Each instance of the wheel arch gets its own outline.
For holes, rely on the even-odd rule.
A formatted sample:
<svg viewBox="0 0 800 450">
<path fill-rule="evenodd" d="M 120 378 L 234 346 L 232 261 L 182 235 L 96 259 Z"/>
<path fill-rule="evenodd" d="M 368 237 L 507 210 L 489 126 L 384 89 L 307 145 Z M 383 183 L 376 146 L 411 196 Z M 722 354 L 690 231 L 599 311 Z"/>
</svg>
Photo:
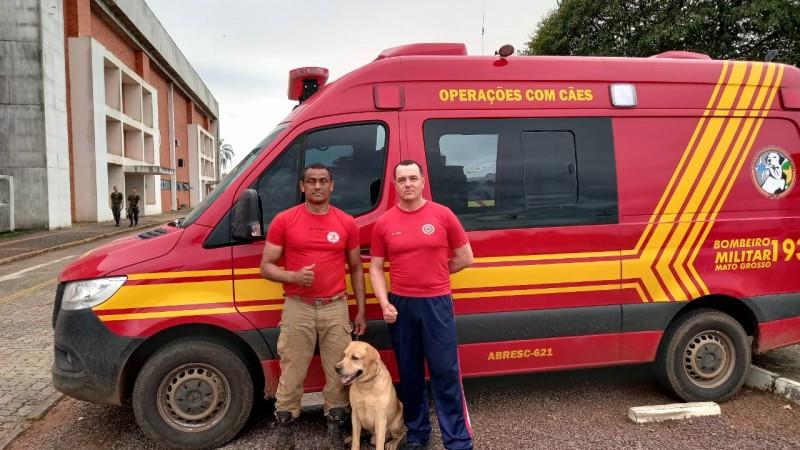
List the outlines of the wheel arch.
<svg viewBox="0 0 800 450">
<path fill-rule="evenodd" d="M 123 402 L 130 398 L 136 378 L 147 360 L 161 348 L 174 342 L 195 339 L 209 341 L 223 345 L 238 354 L 246 364 L 253 382 L 254 392 L 259 392 L 263 395 L 266 377 L 261 365 L 259 355 L 251 343 L 252 339 L 245 340 L 241 335 L 214 325 L 199 323 L 185 324 L 163 330 L 148 338 L 138 346 L 126 361 L 120 376 L 119 384 Z M 264 345 L 260 335 L 254 339 L 261 339 L 261 344 Z M 260 347 L 257 343 L 256 347 Z"/>
<path fill-rule="evenodd" d="M 758 337 L 758 321 L 756 313 L 746 302 L 735 297 L 718 294 L 711 294 L 688 302 L 670 318 L 665 328 L 659 343 L 659 348 L 664 345 L 665 339 L 667 332 L 680 318 L 693 311 L 704 308 L 713 309 L 729 315 L 741 325 L 748 336 L 752 338 L 751 349 L 755 349 Z"/>
</svg>

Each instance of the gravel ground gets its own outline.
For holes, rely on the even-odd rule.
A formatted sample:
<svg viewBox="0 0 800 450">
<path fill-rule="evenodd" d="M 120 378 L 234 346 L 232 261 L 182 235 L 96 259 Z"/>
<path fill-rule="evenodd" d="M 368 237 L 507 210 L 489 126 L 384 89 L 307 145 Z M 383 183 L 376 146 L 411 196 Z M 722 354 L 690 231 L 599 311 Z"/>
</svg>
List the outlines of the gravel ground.
<svg viewBox="0 0 800 450">
<path fill-rule="evenodd" d="M 676 402 L 657 386 L 647 366 L 465 380 L 464 384 L 474 430 L 476 449 L 638 449 L 730 448 L 743 449 L 800 449 L 800 405 L 791 406 L 773 395 L 747 389 L 722 406 L 722 416 L 656 424 L 636 425 L 627 420 L 628 407 Z M 8 450 L 58 448 L 105 449 L 141 449 L 158 448 L 141 434 L 136 426 L 131 409 L 96 405 L 65 399 L 9 446 Z M 264 403 L 237 439 L 224 448 L 233 449 L 270 448 L 275 438 L 270 406 Z M 297 439 L 297 450 L 324 448 L 324 421 L 320 407 L 308 407 L 300 418 Z M 433 448 L 442 448 L 437 429 L 433 438 Z"/>
</svg>

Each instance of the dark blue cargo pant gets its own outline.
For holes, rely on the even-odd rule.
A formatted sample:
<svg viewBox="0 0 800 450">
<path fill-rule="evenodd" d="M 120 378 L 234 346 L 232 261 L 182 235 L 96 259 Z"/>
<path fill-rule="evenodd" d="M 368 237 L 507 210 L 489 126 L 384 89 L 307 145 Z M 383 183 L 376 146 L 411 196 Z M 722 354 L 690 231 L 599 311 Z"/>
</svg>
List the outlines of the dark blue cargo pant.
<svg viewBox="0 0 800 450">
<path fill-rule="evenodd" d="M 427 359 L 433 398 L 445 448 L 449 450 L 472 449 L 471 431 L 466 404 L 461 383 L 457 347 L 457 341 L 452 299 L 450 295 L 421 298 L 404 297 L 389 293 L 389 300 L 398 311 L 397 322 L 388 326 L 399 370 L 400 380 L 400 398 L 403 403 L 408 442 L 424 443 L 429 440 L 431 432 L 427 391 L 425 381 L 424 363 Z"/>
</svg>

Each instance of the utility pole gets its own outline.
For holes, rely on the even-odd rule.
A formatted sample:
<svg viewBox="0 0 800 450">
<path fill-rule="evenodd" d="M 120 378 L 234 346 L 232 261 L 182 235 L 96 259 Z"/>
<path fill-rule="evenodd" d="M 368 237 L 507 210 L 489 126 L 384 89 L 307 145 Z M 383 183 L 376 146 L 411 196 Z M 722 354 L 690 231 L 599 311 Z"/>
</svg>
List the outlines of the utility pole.
<svg viewBox="0 0 800 450">
<path fill-rule="evenodd" d="M 485 0 L 483 0 L 482 13 L 482 17 L 481 38 L 481 55 L 484 55 L 485 29 L 485 7 L 486 3 Z"/>
</svg>

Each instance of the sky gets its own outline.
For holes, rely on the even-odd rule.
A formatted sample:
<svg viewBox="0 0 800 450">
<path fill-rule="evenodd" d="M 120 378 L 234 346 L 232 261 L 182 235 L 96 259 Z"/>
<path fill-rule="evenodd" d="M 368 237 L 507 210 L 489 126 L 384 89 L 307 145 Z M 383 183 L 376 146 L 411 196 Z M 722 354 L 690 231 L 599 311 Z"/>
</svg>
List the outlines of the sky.
<svg viewBox="0 0 800 450">
<path fill-rule="evenodd" d="M 375 59 L 383 49 L 415 42 L 461 42 L 466 44 L 469 55 L 491 54 L 503 44 L 510 44 L 521 50 L 543 16 L 556 7 L 556 0 L 417 0 L 395 1 L 340 0 L 336 1 L 310 0 L 299 1 L 247 0 L 145 0 L 218 101 L 220 109 L 220 138 L 234 147 L 234 163 L 243 157 L 285 117 L 296 103 L 287 99 L 288 75 L 290 69 L 307 66 L 321 66 L 329 69 L 331 81 Z M 481 27 L 483 21 L 485 31 L 482 44 Z"/>
</svg>

